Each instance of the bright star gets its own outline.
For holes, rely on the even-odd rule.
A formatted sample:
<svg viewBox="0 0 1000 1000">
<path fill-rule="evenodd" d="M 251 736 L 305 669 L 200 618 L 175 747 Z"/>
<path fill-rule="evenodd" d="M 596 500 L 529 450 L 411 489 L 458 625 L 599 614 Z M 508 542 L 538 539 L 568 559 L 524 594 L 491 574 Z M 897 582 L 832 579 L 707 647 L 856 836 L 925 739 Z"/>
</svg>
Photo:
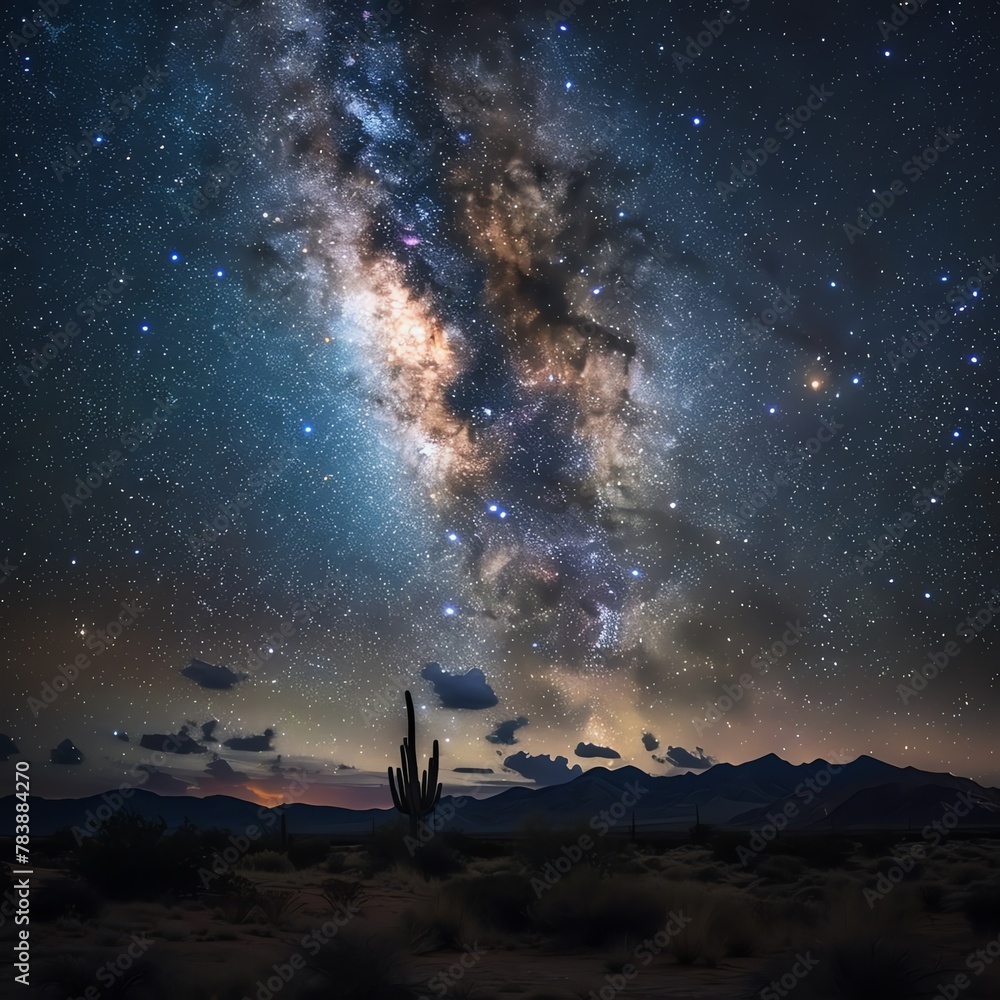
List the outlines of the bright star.
<svg viewBox="0 0 1000 1000">
<path fill-rule="evenodd" d="M 978 357 L 976 356 L 971 356 L 969 360 L 970 360 L 970 363 L 975 364 L 979 363 L 978 362 Z"/>
<path fill-rule="evenodd" d="M 692 120 L 693 125 L 698 126 L 702 123 L 702 119 L 699 117 L 694 117 Z"/>
<path fill-rule="evenodd" d="M 310 434 L 314 431 L 313 430 L 312 426 L 306 424 L 303 428 L 303 432 L 306 434 Z"/>
<path fill-rule="evenodd" d="M 221 269 L 216 271 L 216 277 L 220 279 L 224 277 L 224 273 Z"/>
</svg>

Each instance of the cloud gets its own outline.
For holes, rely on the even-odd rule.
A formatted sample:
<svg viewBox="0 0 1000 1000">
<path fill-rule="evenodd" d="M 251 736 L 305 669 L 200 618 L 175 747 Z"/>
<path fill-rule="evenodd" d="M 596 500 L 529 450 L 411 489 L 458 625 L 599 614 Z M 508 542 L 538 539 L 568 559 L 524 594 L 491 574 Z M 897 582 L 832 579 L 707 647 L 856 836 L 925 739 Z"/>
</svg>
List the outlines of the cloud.
<svg viewBox="0 0 1000 1000">
<path fill-rule="evenodd" d="M 182 675 L 194 681 L 204 688 L 216 690 L 225 690 L 233 688 L 237 683 L 247 679 L 249 675 L 235 673 L 227 667 L 210 664 L 199 659 L 193 658 L 190 664 L 180 671 Z"/>
<path fill-rule="evenodd" d="M 652 733 L 643 733 L 641 738 L 646 751 L 656 751 L 659 747 L 659 741 Z"/>
<path fill-rule="evenodd" d="M 577 764 L 571 767 L 567 758 L 562 756 L 553 758 L 548 755 L 530 756 L 522 751 L 503 760 L 505 766 L 540 785 L 552 785 L 564 783 L 583 774 L 583 769 Z"/>
<path fill-rule="evenodd" d="M 495 773 L 492 768 L 478 767 L 456 767 L 453 769 L 455 773 L 491 774 Z"/>
<path fill-rule="evenodd" d="M 214 732 L 218 724 L 218 720 L 211 720 L 201 725 L 202 737 L 203 742 L 218 742 L 218 739 L 214 736 Z"/>
<path fill-rule="evenodd" d="M 582 758 L 598 758 L 620 759 L 621 754 L 611 748 L 599 746 L 591 743 L 584 743 L 580 741 L 575 748 L 575 755 Z"/>
<path fill-rule="evenodd" d="M 483 671 L 478 668 L 472 668 L 464 674 L 454 675 L 446 673 L 439 663 L 432 662 L 425 665 L 421 672 L 422 677 L 431 681 L 443 707 L 461 709 L 476 710 L 494 707 L 498 702 L 497 697 L 486 681 Z"/>
<path fill-rule="evenodd" d="M 496 727 L 494 731 L 486 736 L 486 740 L 494 744 L 509 745 L 517 744 L 518 740 L 514 734 L 515 730 L 523 727 L 528 724 L 528 719 L 524 717 L 519 717 L 516 719 L 502 722 Z"/>
<path fill-rule="evenodd" d="M 266 729 L 263 734 L 246 737 L 233 737 L 225 741 L 223 745 L 234 750 L 257 752 L 272 751 L 271 741 L 275 734 L 272 729 Z"/>
<path fill-rule="evenodd" d="M 696 770 L 704 770 L 718 763 L 716 759 L 705 754 L 701 747 L 695 747 L 697 755 L 693 754 L 681 747 L 668 746 L 663 758 L 657 758 L 662 762 L 666 762 L 680 768 L 688 768 Z"/>
<path fill-rule="evenodd" d="M 67 738 L 62 741 L 59 745 L 50 751 L 51 758 L 51 762 L 57 764 L 79 764 L 83 762 L 84 756 L 80 750 Z"/>
</svg>

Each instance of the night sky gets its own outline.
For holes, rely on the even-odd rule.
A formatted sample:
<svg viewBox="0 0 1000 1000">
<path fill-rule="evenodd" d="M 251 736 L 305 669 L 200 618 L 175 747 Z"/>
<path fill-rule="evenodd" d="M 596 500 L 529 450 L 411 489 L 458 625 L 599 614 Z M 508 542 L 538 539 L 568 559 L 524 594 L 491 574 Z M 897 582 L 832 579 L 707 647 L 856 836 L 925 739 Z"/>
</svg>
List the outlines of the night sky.
<svg viewBox="0 0 1000 1000">
<path fill-rule="evenodd" d="M 389 805 L 383 777 L 404 732 L 403 689 L 415 692 L 420 755 L 439 737 L 445 786 L 565 781 L 573 768 L 632 763 L 658 774 L 774 753 L 794 762 L 870 755 L 995 784 L 997 518 L 996 175 L 996 12 L 984 4 L 929 1 L 908 15 L 885 4 L 622 2 L 479 2 L 260 0 L 227 3 L 66 2 L 36 31 L 34 4 L 20 0 L 5 15 L 3 176 L 3 581 L 0 588 L 6 651 L 0 729 L 32 763 L 36 794 L 85 795 L 153 772 L 149 787 L 280 800 L 285 766 L 316 772 L 307 801 Z M 140 739 L 173 734 L 188 753 L 151 753 Z M 49 762 L 65 738 L 84 755 L 81 764 Z M 87 662 L 52 701 L 42 687 Z M 943 666 L 904 690 L 933 654 Z"/>
</svg>

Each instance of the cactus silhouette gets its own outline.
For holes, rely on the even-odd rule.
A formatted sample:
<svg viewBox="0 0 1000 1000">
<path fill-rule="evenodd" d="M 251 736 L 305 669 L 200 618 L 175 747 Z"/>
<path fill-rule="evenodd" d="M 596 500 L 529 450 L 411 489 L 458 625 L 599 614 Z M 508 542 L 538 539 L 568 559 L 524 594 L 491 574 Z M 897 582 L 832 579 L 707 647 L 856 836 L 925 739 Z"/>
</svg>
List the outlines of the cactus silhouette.
<svg viewBox="0 0 1000 1000">
<path fill-rule="evenodd" d="M 415 839 L 418 835 L 420 821 L 435 808 L 441 796 L 443 785 L 438 782 L 439 760 L 439 745 L 437 740 L 433 740 L 433 747 L 429 762 L 429 769 L 423 771 L 422 779 L 418 777 L 415 740 L 415 717 L 411 694 L 406 690 L 405 697 L 408 720 L 407 736 L 400 747 L 401 768 L 397 768 L 394 776 L 392 767 L 388 768 L 389 783 L 395 809 L 409 817 L 410 833 Z"/>
</svg>

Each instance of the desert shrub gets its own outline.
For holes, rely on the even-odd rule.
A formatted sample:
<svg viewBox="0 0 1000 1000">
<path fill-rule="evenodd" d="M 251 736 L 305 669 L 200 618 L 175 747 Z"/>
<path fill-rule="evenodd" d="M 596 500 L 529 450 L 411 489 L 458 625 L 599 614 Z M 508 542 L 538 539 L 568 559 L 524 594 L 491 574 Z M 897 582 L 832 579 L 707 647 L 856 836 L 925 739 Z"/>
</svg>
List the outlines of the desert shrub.
<svg viewBox="0 0 1000 1000">
<path fill-rule="evenodd" d="M 379 872 L 386 871 L 398 866 L 417 872 L 425 878 L 446 878 L 463 870 L 462 863 L 439 834 L 421 844 L 414 844 L 409 834 L 408 823 L 399 822 L 379 828 L 371 834 L 366 845 L 367 862 L 366 873 L 369 877 Z"/>
<path fill-rule="evenodd" d="M 754 870 L 757 875 L 775 882 L 788 883 L 798 881 L 805 869 L 805 864 L 801 859 L 789 855 L 779 854 L 765 856 L 759 860 Z"/>
<path fill-rule="evenodd" d="M 965 899 L 962 904 L 962 912 L 972 927 L 977 933 L 985 935 L 992 935 L 1000 932 L 1000 886 L 994 885 L 972 891 Z"/>
<path fill-rule="evenodd" d="M 802 860 L 810 867 L 821 868 L 840 868 L 851 855 L 854 849 L 854 843 L 845 836 L 815 834 L 817 835 L 788 836 L 782 837 L 781 850 L 783 854 L 793 856 Z"/>
<path fill-rule="evenodd" d="M 568 857 L 565 848 L 572 849 L 573 854 L 578 849 L 582 850 L 584 859 L 591 867 L 604 872 L 610 871 L 618 861 L 619 849 L 609 836 L 601 836 L 586 823 L 582 822 L 569 829 L 560 830 L 551 828 L 542 818 L 534 817 L 526 821 L 514 842 L 513 853 L 528 869 L 541 870 L 546 865 Z M 589 843 L 588 849 L 580 846 Z"/>
<path fill-rule="evenodd" d="M 43 885 L 32 893 L 31 902 L 31 918 L 43 922 L 55 921 L 61 918 L 75 918 L 83 920 L 89 920 L 95 917 L 103 907 L 104 903 L 99 894 L 86 882 L 61 880 Z"/>
<path fill-rule="evenodd" d="M 965 885 L 982 880 L 985 873 L 983 864 L 970 864 L 966 863 L 957 866 L 951 869 L 948 875 L 948 881 L 956 885 Z"/>
<path fill-rule="evenodd" d="M 42 964 L 33 978 L 33 983 L 52 996 L 77 997 L 98 994 L 102 1000 L 134 1000 L 140 996 L 145 1000 L 168 1000 L 172 993 L 159 966 L 146 954 L 142 955 L 109 984 L 103 979 L 98 981 L 95 971 L 108 962 L 117 960 L 121 953 L 110 950 L 98 954 L 88 953 L 86 957 L 77 955 L 63 955 L 51 962 Z"/>
<path fill-rule="evenodd" d="M 326 861 L 330 853 L 330 842 L 324 837 L 299 837 L 289 838 L 287 857 L 295 868 L 300 870 L 321 865 Z"/>
<path fill-rule="evenodd" d="M 413 971 L 409 966 L 401 943 L 397 938 L 367 932 L 361 928 L 346 928 L 318 948 L 315 955 L 306 959 L 306 968 L 300 975 L 312 974 L 297 994 L 297 1000 L 328 1000 L 332 995 L 341 1000 L 416 1000 L 420 993 Z"/>
<path fill-rule="evenodd" d="M 451 896 L 445 896 L 443 885 L 436 887 L 428 898 L 422 900 L 418 908 L 408 907 L 402 915 L 402 925 L 408 939 L 410 950 L 415 954 L 423 954 L 440 950 L 460 950 L 464 942 L 475 938 L 478 931 L 478 923 L 469 910 L 464 900 L 458 900 Z"/>
<path fill-rule="evenodd" d="M 497 840 L 484 839 L 470 836 L 459 831 L 445 830 L 438 835 L 449 848 L 459 854 L 469 859 L 482 859 L 486 860 L 509 857 L 509 852 L 507 845 Z"/>
<path fill-rule="evenodd" d="M 874 937 L 862 930 L 851 935 L 825 942 L 806 954 L 817 962 L 794 987 L 795 1000 L 912 1000 L 932 995 L 934 977 L 943 975 L 937 963 L 931 960 L 927 951 L 914 948 L 901 941 L 881 935 Z M 768 975 L 769 979 L 788 975 L 798 959 L 793 955 L 774 966 Z"/>
<path fill-rule="evenodd" d="M 444 897 L 470 912 L 475 912 L 480 923 L 487 927 L 508 931 L 523 931 L 530 923 L 528 912 L 536 900 L 536 894 L 527 876 L 510 873 L 498 873 L 487 875 L 458 878 L 445 883 L 442 889 Z"/>
<path fill-rule="evenodd" d="M 915 857 L 909 852 L 900 851 L 894 856 L 887 856 L 879 859 L 876 864 L 876 871 L 881 874 L 886 874 L 893 869 L 902 867 L 907 878 L 919 877 L 924 871 L 924 862 Z"/>
<path fill-rule="evenodd" d="M 327 872 L 334 875 L 340 875 L 345 869 L 346 855 L 342 852 L 331 852 L 324 863 L 324 867 Z"/>
<path fill-rule="evenodd" d="M 73 864 L 75 870 L 109 899 L 157 899 L 168 894 L 191 896 L 204 890 L 203 872 L 212 873 L 212 886 L 215 891 L 226 891 L 235 880 L 233 873 L 226 868 L 221 875 L 213 871 L 213 862 L 219 853 L 229 847 L 228 836 L 224 831 L 202 831 L 187 823 L 168 834 L 164 820 L 151 820 L 126 810 L 112 815 L 95 834 L 83 841 Z"/>
<path fill-rule="evenodd" d="M 345 907 L 357 912 L 367 897 L 364 885 L 361 881 L 341 878 L 332 878 L 324 881 L 321 886 L 321 893 L 332 909 L 339 909 Z"/>
<path fill-rule="evenodd" d="M 291 914 L 304 905 L 299 893 L 292 891 L 268 889 L 258 893 L 253 898 L 250 912 L 260 914 L 270 926 L 279 927 L 286 923 Z"/>
<path fill-rule="evenodd" d="M 740 848 L 750 852 L 750 835 L 745 833 L 726 831 L 715 831 L 708 841 L 708 845 L 717 859 L 730 864 L 736 864 L 742 861 Z"/>
<path fill-rule="evenodd" d="M 644 880 L 625 876 L 606 880 L 590 865 L 579 865 L 542 894 L 534 908 L 534 921 L 537 928 L 564 943 L 577 945 L 590 949 L 605 946 L 624 936 L 641 939 L 653 934 L 664 925 L 665 909 L 662 897 Z"/>
<path fill-rule="evenodd" d="M 288 873 L 296 869 L 289 857 L 279 852 L 271 850 L 264 850 L 249 854 L 242 860 L 243 867 L 254 871 L 276 873 Z"/>
<path fill-rule="evenodd" d="M 934 882 L 923 882 L 918 885 L 918 892 L 921 903 L 926 911 L 930 913 L 940 913 L 943 908 L 943 903 L 945 895 L 945 887 L 943 884 Z"/>
</svg>

